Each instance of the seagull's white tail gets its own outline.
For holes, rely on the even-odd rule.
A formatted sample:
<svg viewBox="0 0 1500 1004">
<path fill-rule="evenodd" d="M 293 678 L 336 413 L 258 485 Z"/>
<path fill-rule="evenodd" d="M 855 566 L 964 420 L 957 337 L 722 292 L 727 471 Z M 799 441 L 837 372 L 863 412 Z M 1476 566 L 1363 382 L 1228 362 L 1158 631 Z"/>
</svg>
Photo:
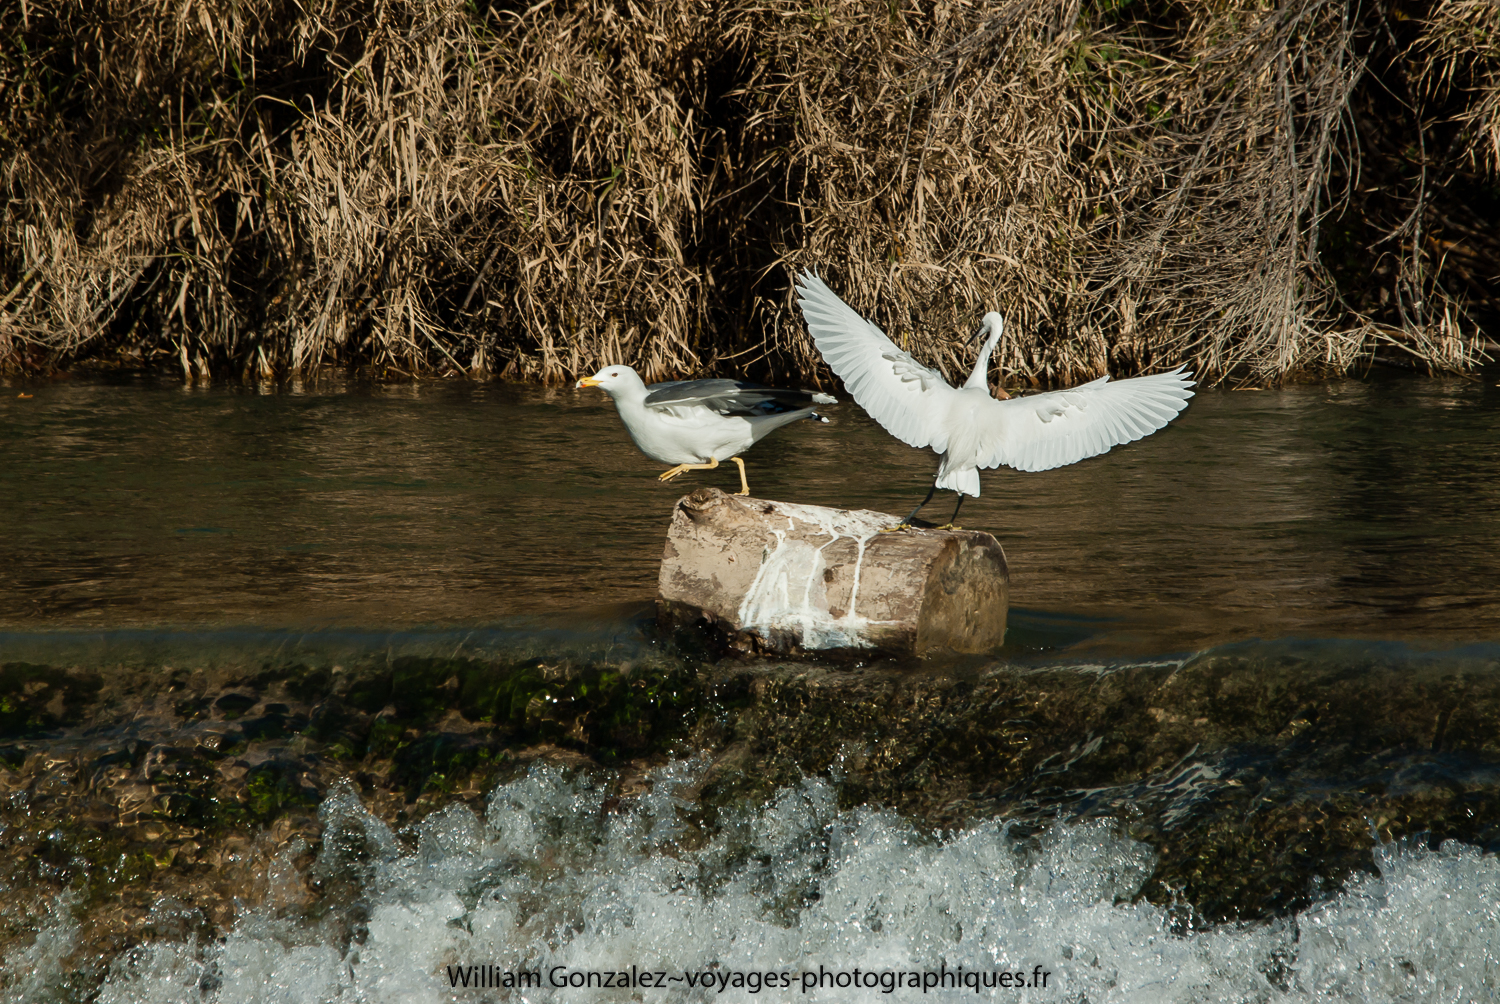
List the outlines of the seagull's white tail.
<svg viewBox="0 0 1500 1004">
<path fill-rule="evenodd" d="M 939 476 L 935 483 L 937 488 L 957 491 L 964 494 L 976 497 L 980 497 L 980 480 L 978 470 L 972 467 L 950 471 Z"/>
</svg>

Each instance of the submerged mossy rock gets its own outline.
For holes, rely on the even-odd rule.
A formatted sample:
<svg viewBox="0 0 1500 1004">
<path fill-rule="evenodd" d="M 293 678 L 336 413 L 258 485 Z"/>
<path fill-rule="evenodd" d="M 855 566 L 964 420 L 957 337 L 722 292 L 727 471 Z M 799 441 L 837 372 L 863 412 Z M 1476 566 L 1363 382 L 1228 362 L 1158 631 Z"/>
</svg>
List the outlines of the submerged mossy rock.
<svg viewBox="0 0 1500 1004">
<path fill-rule="evenodd" d="M 89 921 L 83 942 L 104 947 L 137 940 L 165 896 L 220 932 L 233 920 L 235 898 L 251 903 L 273 894 L 268 874 L 295 875 L 322 838 L 318 811 L 332 785 L 350 783 L 373 813 L 398 828 L 457 800 L 480 806 L 494 787 L 539 758 L 598 773 L 611 792 L 600 811 L 612 813 L 639 793 L 646 770 L 673 757 L 702 756 L 711 762 L 680 808 L 686 836 L 713 831 L 724 808 L 760 803 L 810 774 L 832 777 L 843 803 L 891 806 L 936 833 L 989 817 L 1012 819 L 1011 835 L 1023 838 L 1059 820 L 1106 817 L 1155 849 L 1158 861 L 1140 895 L 1184 907 L 1183 923 L 1285 916 L 1371 867 L 1375 840 L 1452 838 L 1500 851 L 1500 659 L 1390 657 L 1378 648 L 1243 644 L 1180 661 L 1084 667 L 990 662 L 851 665 L 695 660 L 678 651 L 631 666 L 598 660 L 369 657 L 365 663 L 268 665 L 249 672 L 148 666 L 108 672 L 31 665 L 4 667 L 0 697 L 16 709 L 0 737 L 0 880 L 40 905 L 71 888 Z M 312 904 L 336 892 L 297 881 L 273 895 Z"/>
<path fill-rule="evenodd" d="M 89 671 L 58 674 L 52 667 L 18 662 L 0 664 L 0 738 L 23 735 L 77 723 L 86 706 L 94 701 L 103 683 L 98 674 Z M 0 757 L 13 758 L 14 754 L 8 754 L 0 749 Z"/>
<path fill-rule="evenodd" d="M 143 666 L 103 674 L 60 667 L 10 664 L 0 671 L 0 804 L 0 881 L 50 899 L 71 889 L 89 919 L 91 944 L 122 944 L 137 939 L 164 895 L 199 913 L 204 924 L 223 930 L 233 919 L 236 901 L 254 902 L 267 893 L 265 870 L 278 855 L 303 856 L 321 837 L 317 810 L 332 785 L 351 781 L 374 811 L 396 826 L 457 799 L 481 803 L 500 780 L 541 756 L 572 763 L 615 764 L 655 756 L 685 735 L 699 710 L 691 673 L 670 661 L 637 673 L 629 667 L 539 659 L 494 660 L 405 657 L 388 661 L 376 654 L 364 665 L 271 665 L 248 671 Z"/>
<path fill-rule="evenodd" d="M 1155 902 L 1191 904 L 1197 918 L 1212 921 L 1271 917 L 1300 909 L 1356 871 L 1370 870 L 1375 840 L 1452 838 L 1500 851 L 1500 663 L 1475 659 L 1457 671 L 1440 664 L 1426 670 L 1370 652 L 1253 645 L 1233 647 L 1181 662 L 1085 669 L 988 666 L 915 672 L 876 667 L 843 671 L 797 665 L 722 668 L 714 682 L 716 696 L 738 710 L 705 727 L 699 744 L 723 749 L 701 790 L 705 807 L 761 800 L 809 772 L 836 777 L 844 805 L 871 802 L 893 806 L 939 831 L 997 815 L 1037 828 L 1057 819 L 1118 818 L 1131 835 L 1156 847 L 1159 863 L 1141 894 Z"/>
</svg>

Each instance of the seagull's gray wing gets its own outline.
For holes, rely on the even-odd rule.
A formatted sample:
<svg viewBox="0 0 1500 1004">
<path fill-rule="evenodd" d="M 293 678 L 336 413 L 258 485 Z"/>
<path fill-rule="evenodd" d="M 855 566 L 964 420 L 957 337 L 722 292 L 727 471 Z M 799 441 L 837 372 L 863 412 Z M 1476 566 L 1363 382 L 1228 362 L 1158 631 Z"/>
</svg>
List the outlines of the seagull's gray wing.
<svg viewBox="0 0 1500 1004">
<path fill-rule="evenodd" d="M 1195 385 L 1183 365 L 1170 372 L 1111 382 L 1107 376 L 1070 389 L 993 402 L 986 409 L 980 439 L 978 467 L 990 468 L 1002 465 L 1029 472 L 1049 470 L 1107 452 L 1113 447 L 1140 439 L 1164 427 L 1185 408 Z"/>
<path fill-rule="evenodd" d="M 945 396 L 955 393 L 938 372 L 919 363 L 843 301 L 817 276 L 805 270 L 797 279 L 799 300 L 809 332 L 825 361 L 842 380 L 854 400 L 887 431 L 912 447 L 930 447 L 940 453 L 947 452 L 950 432 L 943 422 L 947 410 Z"/>
<path fill-rule="evenodd" d="M 805 390 L 773 388 L 729 379 L 704 379 L 698 380 L 664 382 L 650 385 L 645 403 L 647 407 L 663 410 L 681 407 L 702 406 L 724 415 L 766 415 L 810 407 L 815 404 L 834 404 L 837 400 L 830 395 Z"/>
</svg>

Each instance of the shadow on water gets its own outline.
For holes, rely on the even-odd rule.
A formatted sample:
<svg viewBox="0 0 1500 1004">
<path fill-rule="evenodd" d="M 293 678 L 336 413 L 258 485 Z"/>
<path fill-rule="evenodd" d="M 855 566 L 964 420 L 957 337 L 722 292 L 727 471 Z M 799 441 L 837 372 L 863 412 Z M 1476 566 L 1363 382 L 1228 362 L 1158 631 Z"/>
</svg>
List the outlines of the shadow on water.
<svg viewBox="0 0 1500 1004">
<path fill-rule="evenodd" d="M 193 629 L 154 627 L 40 631 L 0 630 L 0 651 L 7 660 L 107 668 L 116 672 L 135 667 L 222 666 L 241 672 L 251 666 L 293 662 L 335 663 L 354 660 L 417 658 L 516 659 L 544 656 L 631 666 L 658 653 L 661 644 L 654 636 L 655 607 L 646 603 L 617 603 L 559 613 L 516 615 L 488 625 L 461 628 L 337 629 L 267 629 L 248 627 Z"/>
<path fill-rule="evenodd" d="M 1086 643 L 1107 634 L 1117 623 L 1111 619 L 1071 615 L 1013 607 L 1009 609 L 1004 649 L 1006 653 L 1017 655 L 1063 651 Z"/>
</svg>

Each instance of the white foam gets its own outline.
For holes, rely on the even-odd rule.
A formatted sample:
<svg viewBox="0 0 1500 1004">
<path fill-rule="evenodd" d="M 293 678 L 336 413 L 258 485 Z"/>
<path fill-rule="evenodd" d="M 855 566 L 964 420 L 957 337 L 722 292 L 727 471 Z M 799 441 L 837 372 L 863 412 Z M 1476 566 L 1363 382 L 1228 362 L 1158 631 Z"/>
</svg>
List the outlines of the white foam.
<svg viewBox="0 0 1500 1004">
<path fill-rule="evenodd" d="M 0 991 L 5 1001 L 20 1004 L 55 1000 L 60 991 L 65 978 L 62 962 L 77 949 L 79 925 L 72 913 L 77 897 L 71 894 L 65 894 L 53 902 L 33 942 L 8 948 L 0 958 Z M 10 891 L 0 883 L 0 894 Z"/>
<path fill-rule="evenodd" d="M 546 766 L 494 792 L 484 820 L 460 805 L 435 813 L 400 842 L 342 789 L 322 813 L 330 832 L 315 870 L 360 881 L 369 905 L 368 935 L 345 951 L 311 921 L 293 922 L 265 910 L 246 911 L 221 947 L 155 944 L 133 964 L 113 966 L 99 999 L 111 1003 L 179 1000 L 209 972 L 201 1000 L 219 1002 L 627 1001 L 788 1000 L 824 1001 L 971 1000 L 973 991 L 883 993 L 877 989 L 713 993 L 700 989 L 558 990 L 449 989 L 444 967 L 461 964 L 534 969 L 732 970 L 1001 968 L 1050 971 L 1048 988 L 985 991 L 978 998 L 1058 1004 L 1064 1002 L 1490 1001 L 1500 985 L 1500 861 L 1451 843 L 1440 852 L 1385 846 L 1376 855 L 1382 877 L 1355 880 L 1347 891 L 1287 922 L 1216 928 L 1182 937 L 1172 934 L 1166 909 L 1130 899 L 1152 869 L 1152 852 L 1100 823 L 1056 826 L 1032 844 L 1017 844 L 994 822 L 933 840 L 890 812 L 838 809 L 832 785 L 809 778 L 759 809 L 725 812 L 713 837 L 695 840 L 680 811 L 702 764 L 678 762 L 655 773 L 651 790 L 625 810 L 606 811 L 602 786 Z"/>
</svg>

